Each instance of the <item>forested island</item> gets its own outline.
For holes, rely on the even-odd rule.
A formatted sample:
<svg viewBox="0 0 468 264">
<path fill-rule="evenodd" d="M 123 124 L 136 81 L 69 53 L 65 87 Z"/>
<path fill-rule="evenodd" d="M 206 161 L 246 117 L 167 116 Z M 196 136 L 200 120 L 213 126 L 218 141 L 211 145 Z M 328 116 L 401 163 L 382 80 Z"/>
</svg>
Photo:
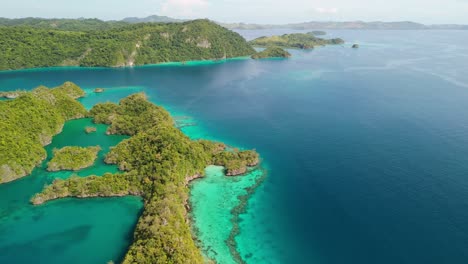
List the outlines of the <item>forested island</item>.
<svg viewBox="0 0 468 264">
<path fill-rule="evenodd" d="M 2 57 L 0 55 L 0 70 L 9 70 L 26 68 L 60 66 L 115 67 L 141 65 L 168 62 L 181 62 L 195 60 L 213 60 L 252 55 L 256 52 L 239 34 L 222 27 L 208 20 L 194 20 L 180 23 L 151 23 L 129 24 L 117 27 L 105 26 L 99 30 L 85 30 L 86 26 L 80 25 L 79 30 L 68 30 L 67 26 L 59 29 L 44 29 L 30 25 L 0 27 Z"/>
<path fill-rule="evenodd" d="M 291 57 L 291 54 L 283 49 L 279 47 L 273 46 L 269 46 L 271 47 L 268 47 L 264 50 L 253 55 L 252 56 L 253 59 L 274 58 L 287 58 Z"/>
<path fill-rule="evenodd" d="M 106 163 L 117 164 L 121 172 L 114 174 L 107 173 L 103 176 L 73 177 L 65 180 L 57 179 L 40 193 L 31 198 L 31 202 L 37 206 L 51 200 L 69 197 L 85 198 L 92 197 L 107 197 L 133 195 L 142 197 L 144 201 L 144 210 L 135 229 L 133 242 L 125 256 L 123 263 L 205 263 L 200 250 L 195 243 L 187 217 L 188 182 L 203 176 L 205 168 L 210 165 L 224 166 L 226 175 L 236 176 L 247 172 L 249 167 L 257 166 L 260 162 L 258 153 L 253 150 L 240 150 L 229 148 L 223 143 L 201 140 L 192 140 L 175 127 L 173 119 L 165 109 L 149 102 L 143 92 L 122 99 L 119 104 L 103 103 L 95 106 L 87 113 L 81 110 L 78 115 L 75 111 L 63 113 L 59 121 L 77 117 L 91 117 L 95 123 L 109 125 L 108 134 L 118 134 L 131 136 L 110 150 L 105 159 Z M 53 102 L 55 98 L 50 95 L 58 90 L 71 100 L 83 91 L 76 86 L 68 83 L 58 88 L 50 89 L 41 87 L 8 101 L 0 102 L 3 112 L 15 118 L 10 122 L 1 123 L 15 124 L 14 120 L 21 122 L 15 117 L 30 114 L 32 120 L 42 116 L 47 117 L 34 124 L 32 131 L 47 131 L 51 130 L 50 134 L 57 134 L 63 124 L 51 119 L 52 129 L 48 127 L 49 114 L 53 114 L 54 105 L 47 105 L 51 110 L 39 108 L 33 114 L 31 109 L 39 105 L 34 104 L 28 108 L 24 104 L 27 100 L 42 100 L 46 93 Z M 40 136 L 27 134 L 21 126 L 12 126 L 1 130 L 2 144 L 16 140 L 24 139 L 31 143 Z M 68 156 L 77 149 L 66 148 L 55 152 L 55 159 L 60 153 L 61 159 L 75 159 Z M 38 150 L 39 155 L 32 163 L 24 163 L 33 167 L 46 156 Z M 14 152 L 20 157 L 30 153 L 27 148 L 20 148 Z M 23 160 L 12 157 L 7 159 L 22 164 Z M 41 141 L 37 139 L 37 149 L 43 150 Z M 18 107 L 19 101 L 23 103 L 24 108 Z M 50 142 L 50 137 L 46 137 L 44 142 Z M 14 133 L 21 135 L 13 138 Z M 66 86 L 75 88 L 67 90 Z"/>
<path fill-rule="evenodd" d="M 92 166 L 97 157 L 98 153 L 101 149 L 99 146 L 87 147 L 69 146 L 61 149 L 55 149 L 53 152 L 53 157 L 47 165 L 47 170 L 52 171 L 69 170 L 76 171 Z"/>
<path fill-rule="evenodd" d="M 30 174 L 32 170 L 46 158 L 46 153 L 44 146 L 50 144 L 53 136 L 61 132 L 63 126 L 65 121 L 78 118 L 83 118 L 86 114 L 86 109 L 76 99 L 85 95 L 84 91 L 74 84 L 67 82 L 58 87 L 49 89 L 43 86 L 37 88 L 29 92 L 22 92 L 16 99 L 0 101 L 0 154 L 0 183 L 8 182 Z"/>
<path fill-rule="evenodd" d="M 313 33 L 295 33 L 293 34 L 285 34 L 280 36 L 260 37 L 249 42 L 254 46 L 266 47 L 271 46 L 276 46 L 284 48 L 292 48 L 307 49 L 311 49 L 317 46 L 332 45 L 342 44 L 345 42 L 341 38 L 325 39 L 316 37 Z"/>
</svg>

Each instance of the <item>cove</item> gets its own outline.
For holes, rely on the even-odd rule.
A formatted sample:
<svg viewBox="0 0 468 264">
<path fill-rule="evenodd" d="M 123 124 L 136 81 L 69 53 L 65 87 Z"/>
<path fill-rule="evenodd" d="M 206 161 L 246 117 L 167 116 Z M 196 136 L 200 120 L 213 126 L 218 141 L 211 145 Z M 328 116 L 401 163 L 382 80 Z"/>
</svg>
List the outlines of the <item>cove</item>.
<svg viewBox="0 0 468 264">
<path fill-rule="evenodd" d="M 33 194 L 40 191 L 45 184 L 50 184 L 54 178 L 69 178 L 74 173 L 65 171 L 51 173 L 45 170 L 47 161 L 51 158 L 52 149 L 67 146 L 89 146 L 100 145 L 102 149 L 94 166 L 88 168 L 78 172 L 79 176 L 101 175 L 107 172 L 117 172 L 117 167 L 103 164 L 102 159 L 111 146 L 115 145 L 126 137 L 119 136 L 109 136 L 105 134 L 107 126 L 103 125 L 93 125 L 91 119 L 79 119 L 66 122 L 62 132 L 54 137 L 52 143 L 46 147 L 48 157 L 41 167 L 35 169 L 31 175 L 10 183 L 0 185 L 0 263 L 106 263 L 111 260 L 118 262 L 122 257 L 132 240 L 134 227 L 142 208 L 142 203 L 139 198 L 131 197 L 104 199 L 69 199 L 51 202 L 43 206 L 32 206 L 29 201 Z M 91 125 L 97 127 L 97 132 L 90 134 L 85 134 L 84 128 Z"/>
</svg>

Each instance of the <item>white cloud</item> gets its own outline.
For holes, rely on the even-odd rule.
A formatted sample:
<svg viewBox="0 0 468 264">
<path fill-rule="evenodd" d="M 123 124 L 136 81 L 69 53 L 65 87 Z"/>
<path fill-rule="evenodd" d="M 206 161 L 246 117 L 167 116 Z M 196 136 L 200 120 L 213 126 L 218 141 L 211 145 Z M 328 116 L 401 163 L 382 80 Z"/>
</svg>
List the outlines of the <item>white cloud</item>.
<svg viewBox="0 0 468 264">
<path fill-rule="evenodd" d="M 195 14 L 202 9 L 207 7 L 209 3 L 208 2 L 207 0 L 167 0 L 162 4 L 161 8 L 163 13 L 169 15 L 186 16 L 190 16 Z"/>
<path fill-rule="evenodd" d="M 315 12 L 322 14 L 334 14 L 338 13 L 338 8 L 334 7 L 333 8 L 329 8 L 317 7 L 319 8 L 315 8 Z"/>
</svg>

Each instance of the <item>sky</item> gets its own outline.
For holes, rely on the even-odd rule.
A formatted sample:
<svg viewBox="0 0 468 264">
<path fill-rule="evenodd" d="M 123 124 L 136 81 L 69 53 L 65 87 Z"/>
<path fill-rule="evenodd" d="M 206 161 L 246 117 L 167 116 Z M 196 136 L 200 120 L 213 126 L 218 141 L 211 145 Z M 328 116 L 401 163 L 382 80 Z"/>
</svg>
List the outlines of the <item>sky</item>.
<svg viewBox="0 0 468 264">
<path fill-rule="evenodd" d="M 462 24 L 468 24 L 468 0 L 324 0 L 186 0 L 48 0 L 1 0 L 0 17 L 16 18 L 23 17 L 68 18 L 97 18 L 105 20 L 118 20 L 130 16 L 143 17 L 151 15 L 163 15 L 178 18 L 207 18 L 222 22 L 239 22 L 273 24 L 313 21 L 352 21 L 356 20 L 369 21 L 413 21 L 428 24 L 453 23 Z"/>
</svg>

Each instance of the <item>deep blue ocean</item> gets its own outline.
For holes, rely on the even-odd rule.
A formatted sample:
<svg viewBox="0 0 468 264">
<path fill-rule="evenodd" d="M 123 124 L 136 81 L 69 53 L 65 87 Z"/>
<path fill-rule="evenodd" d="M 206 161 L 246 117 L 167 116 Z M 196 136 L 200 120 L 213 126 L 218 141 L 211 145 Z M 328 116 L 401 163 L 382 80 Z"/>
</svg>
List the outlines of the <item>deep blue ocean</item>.
<svg viewBox="0 0 468 264">
<path fill-rule="evenodd" d="M 422 263 L 427 264 L 467 264 L 468 259 L 468 31 L 329 31 L 328 37 L 342 37 L 347 45 L 317 48 L 309 51 L 291 50 L 293 58 L 266 60 L 236 60 L 223 63 L 153 66 L 119 69 L 50 69 L 0 72 L 0 90 L 29 89 L 39 85 L 54 86 L 70 80 L 85 88 L 106 87 L 104 94 L 87 99 L 88 104 L 109 100 L 115 101 L 135 91 L 145 91 L 152 101 L 167 107 L 173 114 L 188 116 L 195 121 L 208 138 L 215 138 L 235 146 L 258 149 L 269 173 L 263 184 L 250 199 L 246 214 L 241 215 L 241 232 L 237 239 L 239 250 L 247 263 L 368 264 Z M 264 35 L 286 33 L 286 30 L 238 31 L 248 39 Z M 131 226 L 122 231 L 122 237 L 128 236 Z M 360 43 L 360 49 L 351 49 L 352 43 Z M 72 244 L 65 235 L 57 238 Z M 4 248 L 15 247 L 2 240 Z M 99 238 L 91 237 L 87 241 L 92 244 Z M 0 197 L 6 190 L 8 186 L 0 188 Z M 78 263 L 75 255 L 68 263 Z M 128 212 L 137 212 L 139 208 L 134 206 Z M 119 202 L 117 198 L 112 204 L 118 208 Z M 85 226 L 94 228 L 91 220 Z M 123 249 L 112 254 L 120 256 Z M 0 237 L 2 229 L 2 220 L 0 216 Z M 126 222 L 134 223 L 136 217 Z"/>
</svg>

